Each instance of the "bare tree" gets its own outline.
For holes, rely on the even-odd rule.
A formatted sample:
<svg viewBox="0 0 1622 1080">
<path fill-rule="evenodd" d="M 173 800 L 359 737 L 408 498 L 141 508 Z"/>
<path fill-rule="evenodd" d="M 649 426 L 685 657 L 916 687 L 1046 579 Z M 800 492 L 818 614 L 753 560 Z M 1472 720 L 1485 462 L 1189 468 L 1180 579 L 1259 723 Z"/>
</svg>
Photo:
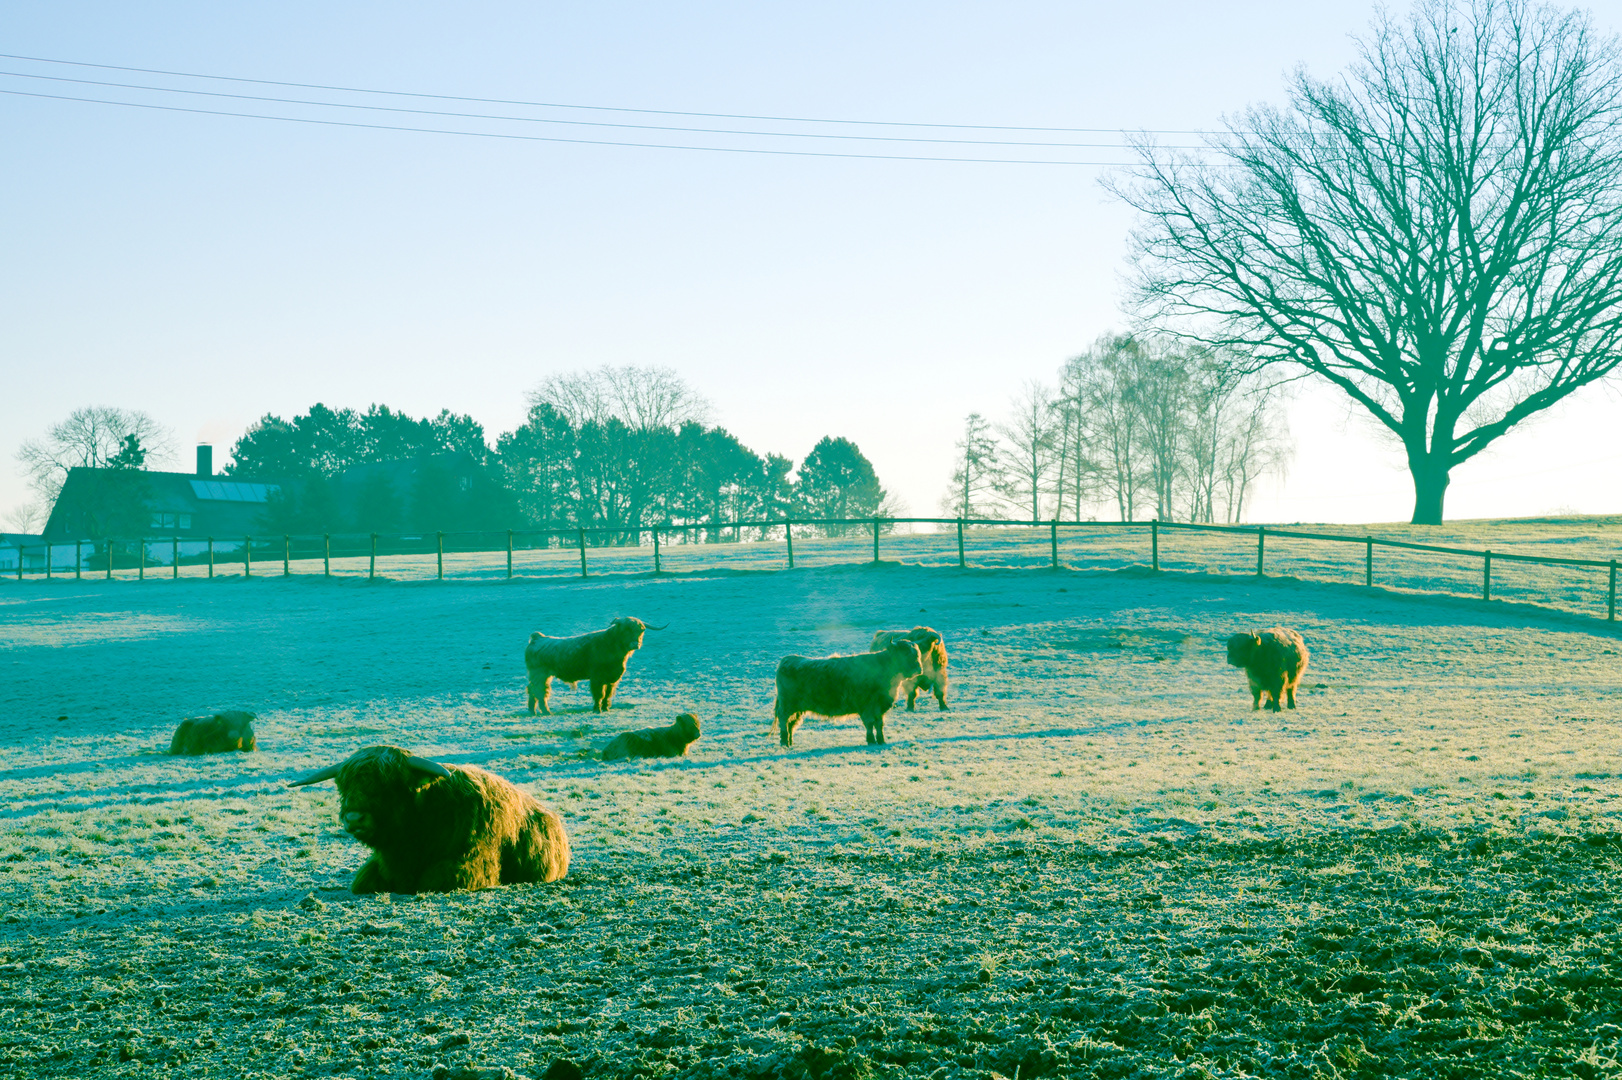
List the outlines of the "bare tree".
<svg viewBox="0 0 1622 1080">
<path fill-rule="evenodd" d="M 17 504 L 7 511 L 3 520 L 9 531 L 24 534 L 36 534 L 41 531 L 49 516 L 47 508 L 37 500 Z"/>
<path fill-rule="evenodd" d="M 1110 334 L 1100 337 L 1086 352 L 1066 362 L 1064 379 L 1090 420 L 1100 488 L 1105 496 L 1113 498 L 1122 521 L 1135 520 L 1138 493 L 1146 477 L 1141 458 L 1141 411 L 1139 401 L 1142 391 L 1144 357 L 1140 343 L 1130 336 Z"/>
<path fill-rule="evenodd" d="M 1056 431 L 1053 391 L 1040 381 L 1028 381 L 1014 401 L 1010 420 L 995 427 L 1007 444 L 999 489 L 1016 513 L 1028 507 L 1031 521 L 1041 520 L 1042 496 L 1048 493 L 1057 460 L 1054 447 Z"/>
<path fill-rule="evenodd" d="M 1282 402 L 1286 388 L 1247 374 L 1245 358 L 1202 350 L 1194 354 L 1189 381 L 1192 404 L 1187 440 L 1187 474 L 1190 482 L 1188 514 L 1190 521 L 1240 522 L 1252 480 L 1270 470 L 1283 470 L 1290 457 L 1289 431 Z"/>
<path fill-rule="evenodd" d="M 1061 367 L 1058 393 L 1055 404 L 1058 419 L 1055 440 L 1058 462 L 1054 488 L 1057 516 L 1064 518 L 1067 504 L 1072 520 L 1081 520 L 1083 504 L 1092 498 L 1098 466 L 1092 459 L 1089 448 L 1093 433 L 1090 429 L 1082 368 L 1074 358 Z"/>
<path fill-rule="evenodd" d="M 64 420 L 49 428 L 44 438 L 24 441 L 16 456 L 43 506 L 53 505 L 70 468 L 143 467 L 149 459 L 161 459 L 172 453 L 172 434 L 145 412 L 102 406 L 77 408 Z"/>
<path fill-rule="evenodd" d="M 1191 370 L 1199 361 L 1188 350 L 1179 350 L 1166 341 L 1148 340 L 1141 343 L 1137 354 L 1139 362 L 1135 400 L 1139 421 L 1137 429 L 1141 442 L 1147 474 L 1156 502 L 1156 518 L 1165 521 L 1175 520 L 1181 487 L 1188 478 L 1186 466 L 1190 439 L 1196 420 L 1193 411 L 1196 403 L 1191 382 Z"/>
<path fill-rule="evenodd" d="M 1210 158 L 1196 160 L 1165 153 L 1144 142 L 1136 179 L 1114 186 L 1145 218 L 1136 234 L 1137 301 L 1145 318 L 1211 344 L 1244 347 L 1262 363 L 1290 364 L 1331 382 L 1402 441 L 1415 485 L 1415 523 L 1440 523 L 1451 470 L 1523 421 L 1622 364 L 1622 68 L 1615 39 L 1597 37 L 1587 15 L 1521 0 L 1422 0 L 1405 24 L 1382 12 L 1360 44 L 1361 60 L 1337 81 L 1321 81 L 1299 71 L 1289 83 L 1287 108 L 1251 107 L 1209 142 Z"/>
<path fill-rule="evenodd" d="M 941 509 L 946 515 L 966 519 L 1000 516 L 991 498 L 997 489 L 1000 472 L 998 444 L 991 434 L 991 426 L 979 412 L 973 412 L 966 417 L 963 437 L 956 444 L 957 456 L 949 487 L 941 502 Z"/>
<path fill-rule="evenodd" d="M 705 423 L 710 417 L 711 405 L 668 367 L 604 366 L 598 369 L 551 375 L 527 395 L 530 406 L 549 404 L 578 428 L 588 423 L 603 424 L 614 418 L 634 432 L 679 428 L 685 422 Z"/>
</svg>

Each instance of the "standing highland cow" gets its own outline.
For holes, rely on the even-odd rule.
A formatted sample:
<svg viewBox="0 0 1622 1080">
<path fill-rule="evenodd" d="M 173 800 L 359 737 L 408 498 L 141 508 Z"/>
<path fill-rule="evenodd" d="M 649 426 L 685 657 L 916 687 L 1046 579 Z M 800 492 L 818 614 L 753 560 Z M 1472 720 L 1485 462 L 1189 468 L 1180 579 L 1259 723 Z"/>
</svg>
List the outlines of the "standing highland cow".
<svg viewBox="0 0 1622 1080">
<path fill-rule="evenodd" d="M 556 678 L 573 688 L 578 681 L 589 680 L 594 712 L 608 712 L 618 681 L 624 676 L 630 654 L 641 647 L 645 629 L 661 630 L 665 627 L 649 627 L 638 619 L 622 616 L 613 620 L 607 629 L 570 638 L 553 638 L 539 632 L 530 635 L 524 654 L 528 677 L 527 691 L 529 712 L 550 715 L 549 700 L 552 679 Z"/>
<path fill-rule="evenodd" d="M 354 894 L 383 892 L 414 893 L 488 888 L 503 884 L 557 881 L 567 872 L 571 849 L 560 817 L 504 779 L 474 766 L 445 766 L 389 745 L 363 748 L 344 761 L 292 782 L 295 787 L 335 779 L 341 797 L 340 821 L 344 829 L 374 852 L 351 882 Z"/>
<path fill-rule="evenodd" d="M 1295 691 L 1311 657 L 1301 634 L 1289 628 L 1275 627 L 1266 631 L 1234 634 L 1227 640 L 1227 661 L 1230 666 L 1244 668 L 1253 698 L 1253 711 L 1260 710 L 1264 697 L 1270 711 L 1281 712 L 1281 702 L 1287 700 L 1288 709 L 1296 708 Z"/>
<path fill-rule="evenodd" d="M 886 712 L 893 706 L 901 682 L 922 673 L 920 651 L 910 640 L 895 640 L 882 650 L 856 655 L 810 659 L 795 655 L 782 658 L 776 673 L 777 694 L 774 707 L 782 747 L 793 746 L 793 732 L 806 712 L 831 718 L 856 714 L 863 720 L 867 744 L 884 743 L 883 723 Z"/>
<path fill-rule="evenodd" d="M 648 729 L 622 733 L 611 740 L 604 749 L 601 756 L 603 761 L 643 757 L 673 757 L 686 755 L 688 746 L 700 737 L 700 725 L 697 717 L 691 713 L 678 714 L 674 723 L 666 728 Z"/>
<path fill-rule="evenodd" d="M 209 716 L 191 717 L 183 720 L 173 735 L 169 751 L 170 755 L 196 755 L 237 751 L 250 752 L 256 750 L 256 739 L 253 729 L 254 713 L 240 710 L 227 710 Z"/>
<path fill-rule="evenodd" d="M 903 684 L 907 694 L 907 711 L 915 711 L 915 704 L 920 688 L 932 691 L 938 702 L 940 711 L 947 711 L 948 659 L 942 636 L 931 628 L 918 625 L 909 631 L 880 631 L 875 634 L 871 647 L 872 652 L 886 648 L 892 640 L 908 640 L 917 646 L 921 658 L 922 672 Z"/>
</svg>

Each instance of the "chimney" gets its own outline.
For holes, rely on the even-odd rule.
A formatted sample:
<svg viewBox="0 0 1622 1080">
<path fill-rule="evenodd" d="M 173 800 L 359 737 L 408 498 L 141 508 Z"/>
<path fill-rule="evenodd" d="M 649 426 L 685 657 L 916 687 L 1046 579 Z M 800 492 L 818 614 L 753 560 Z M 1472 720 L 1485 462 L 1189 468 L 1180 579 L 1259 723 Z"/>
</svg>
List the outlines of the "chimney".
<svg viewBox="0 0 1622 1080">
<path fill-rule="evenodd" d="M 212 463 L 212 448 L 210 444 L 198 444 L 196 451 L 196 476 L 206 478 L 213 476 Z"/>
</svg>

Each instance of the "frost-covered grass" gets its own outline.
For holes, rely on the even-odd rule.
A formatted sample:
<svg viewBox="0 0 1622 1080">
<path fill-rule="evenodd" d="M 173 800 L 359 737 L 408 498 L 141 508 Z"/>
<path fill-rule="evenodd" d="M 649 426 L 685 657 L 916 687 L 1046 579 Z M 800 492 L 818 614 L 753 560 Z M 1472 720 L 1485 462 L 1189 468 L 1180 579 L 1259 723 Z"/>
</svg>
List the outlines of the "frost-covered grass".
<svg viewBox="0 0 1622 1080">
<path fill-rule="evenodd" d="M 1527 608 L 1286 579 L 1113 571 L 887 566 L 568 580 L 52 582 L 0 589 L 0 1019 L 0 1074 L 318 1075 L 541 1074 L 556 1057 L 585 1062 L 591 1075 L 1472 1075 L 1611 1075 L 1617 1065 L 1619 834 L 1622 817 L 1622 636 L 1599 620 Z M 497 770 L 561 811 L 576 846 L 566 882 L 462 896 L 352 899 L 345 888 L 364 851 L 336 828 L 333 788 L 287 790 L 285 780 L 377 741 Z M 771 727 L 772 670 L 781 654 L 862 650 L 876 630 L 921 623 L 941 629 L 952 652 L 952 712 L 891 713 L 888 747 L 865 746 L 858 721 L 809 719 L 786 752 Z M 608 717 L 590 714 L 585 689 L 554 691 L 554 717 L 525 714 L 521 650 L 528 632 L 581 633 L 623 613 L 672 626 L 647 638 Z M 1314 655 L 1297 711 L 1252 713 L 1242 674 L 1222 663 L 1227 633 L 1281 622 L 1302 630 Z M 230 706 L 257 710 L 261 753 L 174 760 L 161 753 L 180 716 Z M 663 724 L 690 709 L 705 725 L 687 760 L 606 767 L 591 756 L 615 731 Z"/>
</svg>

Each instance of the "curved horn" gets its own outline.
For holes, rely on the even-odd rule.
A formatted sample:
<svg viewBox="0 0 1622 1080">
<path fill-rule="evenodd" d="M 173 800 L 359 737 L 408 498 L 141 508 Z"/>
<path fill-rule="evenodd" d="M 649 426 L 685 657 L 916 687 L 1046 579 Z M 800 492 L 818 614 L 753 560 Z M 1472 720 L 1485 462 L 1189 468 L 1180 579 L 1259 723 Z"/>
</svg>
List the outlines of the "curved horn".
<svg viewBox="0 0 1622 1080">
<path fill-rule="evenodd" d="M 662 630 L 668 628 L 670 624 L 666 624 L 662 626 L 645 625 L 645 630 Z"/>
<path fill-rule="evenodd" d="M 446 767 L 429 759 L 407 754 L 406 762 L 409 767 L 416 770 L 443 778 L 451 778 L 451 773 Z"/>
<path fill-rule="evenodd" d="M 315 772 L 296 780 L 290 781 L 288 786 L 306 786 L 322 782 L 335 777 L 342 767 L 341 763 L 321 768 Z"/>
</svg>

